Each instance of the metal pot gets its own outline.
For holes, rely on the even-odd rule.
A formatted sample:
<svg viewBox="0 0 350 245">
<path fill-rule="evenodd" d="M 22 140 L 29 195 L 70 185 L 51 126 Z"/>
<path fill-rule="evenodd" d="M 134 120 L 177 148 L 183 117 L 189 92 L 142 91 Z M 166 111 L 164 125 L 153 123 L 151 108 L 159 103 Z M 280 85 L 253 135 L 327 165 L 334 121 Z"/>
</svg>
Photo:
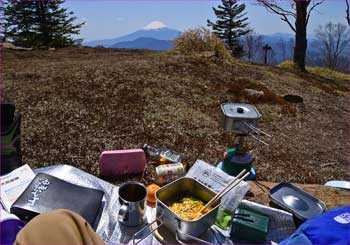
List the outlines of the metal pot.
<svg viewBox="0 0 350 245">
<path fill-rule="evenodd" d="M 133 235 L 133 244 L 138 244 L 148 236 L 156 231 L 160 227 L 163 225 L 176 235 L 176 240 L 182 244 L 191 240 L 195 240 L 201 244 L 212 244 L 197 237 L 204 234 L 215 222 L 218 210 L 221 203 L 221 198 L 209 212 L 203 215 L 198 219 L 193 221 L 185 220 L 180 217 L 169 208 L 166 203 L 170 201 L 177 201 L 187 195 L 195 197 L 205 202 L 205 203 L 212 199 L 216 194 L 216 193 L 192 178 L 186 177 L 182 177 L 160 188 L 156 193 L 157 206 L 156 209 L 156 220 L 146 226 Z M 136 243 L 134 239 L 144 232 L 144 231 L 150 227 L 153 229 L 141 240 Z M 158 225 L 155 229 L 152 225 L 158 221 Z"/>
<path fill-rule="evenodd" d="M 183 177 L 163 187 L 156 192 L 157 208 L 157 218 L 171 231 L 175 233 L 180 240 L 185 241 L 191 239 L 195 239 L 204 234 L 215 222 L 219 206 L 220 206 L 221 200 L 207 213 L 201 216 L 199 219 L 191 221 L 185 220 L 180 217 L 169 208 L 166 203 L 170 201 L 176 201 L 187 195 L 195 197 L 205 202 L 207 202 L 214 197 L 216 193 L 211 190 L 194 179 L 193 178 Z"/>
<path fill-rule="evenodd" d="M 223 114 L 223 127 L 225 131 L 230 132 L 241 135 L 248 135 L 252 128 L 257 128 L 260 117 L 261 119 L 261 114 L 257 110 L 255 106 L 249 104 L 235 103 L 223 103 L 221 107 Z"/>
</svg>

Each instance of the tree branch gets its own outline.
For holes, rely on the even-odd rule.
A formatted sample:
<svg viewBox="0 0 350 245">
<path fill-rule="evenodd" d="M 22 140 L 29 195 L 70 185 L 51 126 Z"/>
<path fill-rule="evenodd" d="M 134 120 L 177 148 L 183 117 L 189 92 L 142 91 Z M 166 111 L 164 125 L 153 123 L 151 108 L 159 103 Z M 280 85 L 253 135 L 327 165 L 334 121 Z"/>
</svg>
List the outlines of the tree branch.
<svg viewBox="0 0 350 245">
<path fill-rule="evenodd" d="M 278 5 L 275 1 L 261 0 L 257 0 L 260 5 L 264 6 L 267 10 L 271 10 L 274 14 L 275 13 L 279 15 L 282 15 L 291 16 L 295 18 L 296 16 L 295 12 L 294 12 L 284 9 Z"/>
<path fill-rule="evenodd" d="M 308 24 L 310 16 L 311 16 L 311 12 L 319 5 L 323 3 L 325 0 L 323 0 L 316 3 L 313 3 L 313 5 L 309 10 L 307 14 L 306 21 L 306 25 Z"/>
<path fill-rule="evenodd" d="M 296 29 L 291 23 L 286 16 L 282 16 L 284 17 L 281 17 L 281 20 L 285 21 L 295 33 L 296 31 Z"/>
<path fill-rule="evenodd" d="M 259 4 L 266 8 L 268 11 L 276 14 L 280 16 L 281 16 L 281 20 L 285 21 L 295 33 L 296 31 L 296 29 L 288 18 L 288 16 L 290 16 L 294 18 L 296 18 L 296 14 L 290 11 L 286 10 L 279 6 L 273 1 L 263 0 L 257 0 Z"/>
<path fill-rule="evenodd" d="M 347 6 L 346 11 L 346 17 L 345 17 L 348 23 L 348 24 L 350 28 L 350 12 L 349 1 L 347 0 L 345 0 Z"/>
</svg>

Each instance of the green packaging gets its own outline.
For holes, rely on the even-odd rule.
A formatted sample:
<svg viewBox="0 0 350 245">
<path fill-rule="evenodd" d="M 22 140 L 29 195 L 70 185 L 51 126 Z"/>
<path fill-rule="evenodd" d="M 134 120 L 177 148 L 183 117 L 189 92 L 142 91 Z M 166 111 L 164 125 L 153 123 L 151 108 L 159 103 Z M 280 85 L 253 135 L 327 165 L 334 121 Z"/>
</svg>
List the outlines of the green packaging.
<svg viewBox="0 0 350 245">
<path fill-rule="evenodd" d="M 255 210 L 246 208 L 237 208 L 234 214 L 232 222 L 231 231 L 230 235 L 232 239 L 237 240 L 242 240 L 246 241 L 250 243 L 264 243 L 266 239 L 268 232 L 270 221 L 270 217 Z"/>
<path fill-rule="evenodd" d="M 218 210 L 218 213 L 216 219 L 215 224 L 222 229 L 226 230 L 229 226 L 231 219 L 232 221 L 233 213 L 228 210 L 221 206 L 220 206 Z"/>
</svg>

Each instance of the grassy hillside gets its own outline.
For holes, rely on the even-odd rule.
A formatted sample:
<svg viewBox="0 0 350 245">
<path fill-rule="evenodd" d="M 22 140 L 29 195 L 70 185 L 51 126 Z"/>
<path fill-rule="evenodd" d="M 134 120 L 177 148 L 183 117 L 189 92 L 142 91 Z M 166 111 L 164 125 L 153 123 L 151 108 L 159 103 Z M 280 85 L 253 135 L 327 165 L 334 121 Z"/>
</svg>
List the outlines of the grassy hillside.
<svg viewBox="0 0 350 245">
<path fill-rule="evenodd" d="M 22 144 L 24 161 L 34 168 L 60 163 L 70 164 L 97 175 L 99 171 L 96 162 L 102 150 L 135 148 L 144 143 L 163 145 L 186 154 L 192 164 L 195 159 L 202 159 L 214 164 L 221 159 L 225 148 L 231 146 L 233 137 L 221 130 L 220 119 L 221 113 L 220 104 L 224 102 L 245 102 L 254 103 L 263 116 L 259 127 L 273 135 L 272 139 L 266 139 L 271 146 L 259 146 L 255 163 L 258 179 L 270 181 L 290 181 L 304 183 L 322 183 L 331 179 L 349 179 L 350 151 L 349 104 L 349 86 L 350 76 L 346 75 L 341 79 L 333 79 L 319 75 L 293 73 L 289 69 L 243 63 L 236 61 L 230 64 L 222 64 L 203 57 L 185 56 L 166 53 L 135 51 L 122 51 L 106 49 L 69 48 L 53 51 L 4 51 L 3 101 L 14 101 L 23 116 L 22 133 L 23 137 Z M 304 100 L 304 106 L 289 104 L 281 98 L 286 94 L 294 94 L 302 96 Z M 243 88 L 251 88 L 263 91 L 265 95 L 259 100 L 243 92 Z"/>
</svg>

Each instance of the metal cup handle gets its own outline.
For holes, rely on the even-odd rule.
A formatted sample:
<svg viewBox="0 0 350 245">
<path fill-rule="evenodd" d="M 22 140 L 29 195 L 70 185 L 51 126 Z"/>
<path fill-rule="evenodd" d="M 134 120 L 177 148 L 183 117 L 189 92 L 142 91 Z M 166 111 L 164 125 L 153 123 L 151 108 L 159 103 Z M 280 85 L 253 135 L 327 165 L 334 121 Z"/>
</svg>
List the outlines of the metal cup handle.
<svg viewBox="0 0 350 245">
<path fill-rule="evenodd" d="M 161 220 L 161 219 L 164 214 L 164 210 L 161 215 L 156 219 L 152 222 L 145 226 L 133 235 L 132 239 L 133 241 L 133 245 L 138 244 L 144 240 L 149 236 L 155 232 L 157 230 L 164 224 Z M 136 237 L 140 234 L 145 230 L 150 227 L 155 223 L 157 222 L 158 220 L 160 224 L 158 224 L 156 228 L 152 229 L 151 230 L 146 236 L 137 242 L 135 242 Z"/>
<path fill-rule="evenodd" d="M 118 220 L 120 221 L 124 221 L 128 213 L 128 206 L 127 204 L 123 204 L 120 208 L 118 214 Z"/>
</svg>

